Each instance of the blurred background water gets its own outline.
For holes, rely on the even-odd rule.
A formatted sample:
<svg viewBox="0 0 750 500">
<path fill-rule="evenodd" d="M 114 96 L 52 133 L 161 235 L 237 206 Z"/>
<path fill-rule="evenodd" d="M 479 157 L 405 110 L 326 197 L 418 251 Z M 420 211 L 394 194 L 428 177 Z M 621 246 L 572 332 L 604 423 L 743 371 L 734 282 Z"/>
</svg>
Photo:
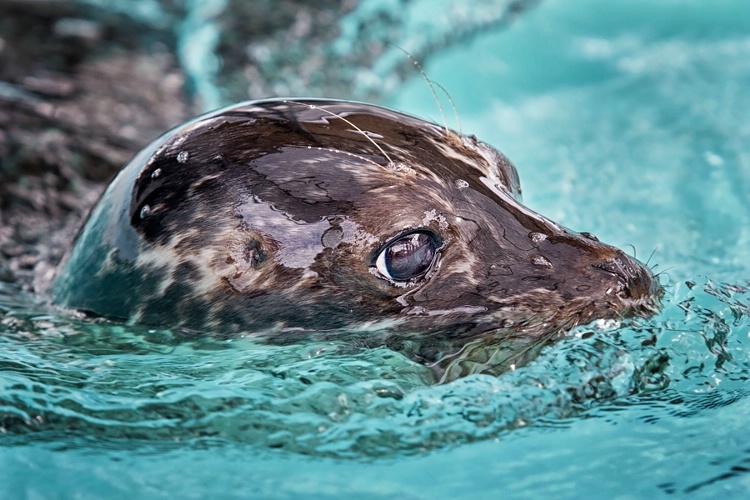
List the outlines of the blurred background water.
<svg viewBox="0 0 750 500">
<path fill-rule="evenodd" d="M 750 490 L 750 438 L 745 428 L 750 409 L 750 348 L 748 268 L 750 161 L 750 4 L 743 0 L 656 0 L 501 2 L 360 1 L 347 4 L 344 14 L 331 20 L 318 45 L 267 38 L 264 44 L 233 46 L 223 21 L 237 2 L 119 2 L 89 0 L 91 6 L 174 28 L 186 83 L 205 109 L 248 95 L 309 94 L 372 99 L 415 115 L 441 120 L 434 97 L 397 45 L 421 60 L 429 77 L 447 89 L 455 104 L 462 129 L 503 150 L 518 166 L 527 205 L 559 222 L 635 252 L 669 277 L 663 314 L 629 326 L 607 325 L 581 327 L 526 366 L 500 376 L 476 375 L 434 386 L 428 369 L 386 349 L 357 349 L 343 342 L 279 347 L 260 345 L 247 338 L 224 341 L 186 338 L 178 332 L 72 318 L 50 308 L 15 284 L 0 284 L 0 498 L 137 497 L 401 497 L 405 498 L 480 497 L 636 498 L 692 495 L 705 498 L 746 496 Z M 233 49 L 254 55 L 259 73 L 226 71 Z M 315 33 L 317 20 L 299 18 L 298 33 Z M 272 14 L 274 2 L 251 2 Z M 446 115 L 452 128 L 460 127 L 450 111 Z"/>
</svg>

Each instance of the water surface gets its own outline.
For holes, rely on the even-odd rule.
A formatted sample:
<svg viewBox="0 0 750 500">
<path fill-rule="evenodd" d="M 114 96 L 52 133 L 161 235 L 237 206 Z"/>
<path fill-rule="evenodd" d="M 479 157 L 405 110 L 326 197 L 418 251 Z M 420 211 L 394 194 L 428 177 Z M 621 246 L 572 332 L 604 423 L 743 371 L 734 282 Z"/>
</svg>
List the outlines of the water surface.
<svg viewBox="0 0 750 500">
<path fill-rule="evenodd" d="M 519 166 L 526 204 L 576 230 L 592 232 L 607 242 L 629 249 L 667 275 L 664 313 L 646 322 L 582 326 L 524 367 L 500 376 L 476 375 L 435 386 L 428 369 L 386 349 L 359 349 L 343 342 L 266 347 L 247 337 L 227 341 L 190 339 L 178 332 L 71 318 L 6 285 L 0 285 L 0 497 L 104 497 L 387 497 L 586 497 L 745 496 L 750 490 L 750 439 L 746 430 L 750 367 L 748 260 L 750 193 L 750 5 L 742 0 L 624 1 L 613 2 L 546 0 L 506 29 L 490 30 L 467 43 L 444 50 L 425 65 L 429 76 L 448 89 L 458 108 L 462 128 L 501 149 Z M 386 101 L 401 110 L 442 120 L 423 80 L 416 77 Z"/>
</svg>

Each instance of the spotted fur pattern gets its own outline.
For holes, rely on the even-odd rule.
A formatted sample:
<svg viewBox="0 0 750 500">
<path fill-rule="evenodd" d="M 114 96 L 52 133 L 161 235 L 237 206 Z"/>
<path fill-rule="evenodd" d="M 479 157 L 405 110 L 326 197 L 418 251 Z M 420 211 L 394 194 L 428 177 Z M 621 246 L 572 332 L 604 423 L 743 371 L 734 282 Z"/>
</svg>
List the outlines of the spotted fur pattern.
<svg viewBox="0 0 750 500">
<path fill-rule="evenodd" d="M 388 343 L 405 331 L 425 339 L 447 339 L 456 346 L 484 336 L 531 345 L 583 322 L 653 314 L 659 304 L 660 289 L 649 270 L 620 251 L 587 235 L 572 232 L 523 206 L 516 168 L 501 153 L 476 139 L 412 117 L 376 106 L 342 101 L 307 100 L 301 101 L 267 100 L 240 104 L 199 118 L 165 135 L 136 157 L 112 183 L 81 232 L 55 283 L 54 298 L 60 305 L 139 323 L 177 326 L 220 335 L 261 334 L 277 341 L 293 340 L 312 332 L 385 330 Z M 380 275 L 372 262 L 383 245 L 399 234 L 424 228 L 440 236 L 441 246 L 428 274 L 418 282 L 397 284 Z"/>
</svg>

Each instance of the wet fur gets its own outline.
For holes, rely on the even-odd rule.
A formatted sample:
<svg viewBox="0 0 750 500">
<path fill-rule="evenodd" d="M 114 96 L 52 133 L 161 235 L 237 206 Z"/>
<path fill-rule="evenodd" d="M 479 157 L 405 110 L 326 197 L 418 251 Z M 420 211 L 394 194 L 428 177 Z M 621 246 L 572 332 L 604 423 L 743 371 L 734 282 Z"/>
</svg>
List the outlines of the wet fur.
<svg viewBox="0 0 750 500">
<path fill-rule="evenodd" d="M 282 343 L 319 332 L 363 332 L 366 344 L 401 344 L 407 339 L 420 338 L 420 348 L 411 350 L 414 358 L 433 361 L 480 337 L 509 342 L 521 354 L 560 332 L 593 320 L 651 315 L 659 306 L 660 288 L 648 270 L 616 248 L 562 227 L 522 206 L 517 170 L 501 153 L 481 142 L 418 119 L 376 106 L 342 101 L 309 100 L 301 101 L 270 100 L 245 103 L 204 116 L 165 135 L 126 166 L 104 195 L 79 236 L 55 283 L 54 300 L 65 306 L 146 324 L 179 326 L 220 335 L 254 333 Z M 395 235 L 426 227 L 440 235 L 442 245 L 435 263 L 423 281 L 400 287 L 379 275 L 372 267 L 373 255 Z"/>
</svg>

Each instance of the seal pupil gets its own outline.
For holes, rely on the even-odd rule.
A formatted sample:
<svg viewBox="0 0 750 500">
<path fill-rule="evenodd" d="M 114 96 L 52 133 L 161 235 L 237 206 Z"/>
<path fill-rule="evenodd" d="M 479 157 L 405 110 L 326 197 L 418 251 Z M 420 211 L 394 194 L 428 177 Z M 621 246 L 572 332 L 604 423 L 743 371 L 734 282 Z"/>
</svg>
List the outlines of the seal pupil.
<svg viewBox="0 0 750 500">
<path fill-rule="evenodd" d="M 387 277 L 396 281 L 406 281 L 420 276 L 426 272 L 430 266 L 435 255 L 435 240 L 426 233 L 417 232 L 402 237 L 394 241 L 384 249 L 384 269 Z"/>
</svg>

